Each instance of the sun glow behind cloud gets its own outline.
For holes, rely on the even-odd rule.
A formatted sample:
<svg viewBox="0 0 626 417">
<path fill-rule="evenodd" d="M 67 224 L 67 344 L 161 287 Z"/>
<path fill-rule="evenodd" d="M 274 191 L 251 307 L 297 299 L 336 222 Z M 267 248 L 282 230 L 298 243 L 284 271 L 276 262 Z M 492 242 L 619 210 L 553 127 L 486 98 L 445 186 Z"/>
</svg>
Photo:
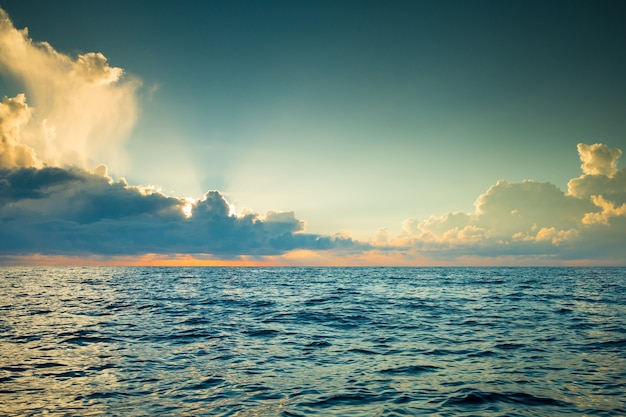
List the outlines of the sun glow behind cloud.
<svg viewBox="0 0 626 417">
<path fill-rule="evenodd" d="M 192 216 L 193 206 L 196 202 L 196 199 L 191 198 L 187 197 L 188 198 L 184 198 L 185 203 L 182 208 L 182 211 L 186 218 L 190 218 Z"/>
</svg>

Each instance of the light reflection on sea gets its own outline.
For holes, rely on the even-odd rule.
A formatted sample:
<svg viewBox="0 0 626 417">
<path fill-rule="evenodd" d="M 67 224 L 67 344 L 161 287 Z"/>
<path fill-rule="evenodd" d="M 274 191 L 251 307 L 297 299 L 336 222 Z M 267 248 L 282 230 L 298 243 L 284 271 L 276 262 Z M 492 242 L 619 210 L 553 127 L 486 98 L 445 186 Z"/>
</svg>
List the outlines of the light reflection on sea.
<svg viewBox="0 0 626 417">
<path fill-rule="evenodd" d="M 626 269 L 609 268 L 2 268 L 0 302 L 0 415 L 48 415 L 367 416 L 431 415 L 447 416 L 626 415 Z"/>
</svg>

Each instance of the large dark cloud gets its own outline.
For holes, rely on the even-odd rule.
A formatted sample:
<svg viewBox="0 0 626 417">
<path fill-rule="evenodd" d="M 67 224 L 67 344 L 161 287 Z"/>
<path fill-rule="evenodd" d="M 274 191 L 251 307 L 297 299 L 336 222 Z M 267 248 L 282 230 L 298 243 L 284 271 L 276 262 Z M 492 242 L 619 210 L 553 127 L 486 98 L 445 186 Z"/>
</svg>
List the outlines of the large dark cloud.
<svg viewBox="0 0 626 417">
<path fill-rule="evenodd" d="M 257 213 L 236 216 L 230 212 L 230 205 L 218 191 L 210 191 L 201 199 L 192 204 L 189 217 L 183 212 L 188 201 L 166 196 L 153 190 L 129 185 L 123 180 L 115 182 L 106 176 L 93 174 L 82 170 L 46 167 L 41 169 L 33 168 L 0 169 L 0 251 L 5 255 L 26 255 L 35 253 L 53 255 L 81 255 L 90 254 L 113 255 L 127 255 L 151 253 L 172 254 L 176 253 L 207 254 L 231 257 L 242 255 L 273 255 L 296 249 L 325 250 L 341 248 L 346 249 L 357 249 L 366 247 L 348 238 L 323 236 L 304 233 L 303 224 L 292 212 L 269 212 L 263 219 Z"/>
</svg>

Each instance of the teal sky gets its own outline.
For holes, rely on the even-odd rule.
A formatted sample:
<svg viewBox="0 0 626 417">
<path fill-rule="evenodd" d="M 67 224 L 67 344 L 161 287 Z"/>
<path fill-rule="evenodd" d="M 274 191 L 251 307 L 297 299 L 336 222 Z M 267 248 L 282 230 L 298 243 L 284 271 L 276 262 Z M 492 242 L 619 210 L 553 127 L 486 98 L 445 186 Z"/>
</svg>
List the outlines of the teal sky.
<svg viewBox="0 0 626 417">
<path fill-rule="evenodd" d="M 552 183 L 566 192 L 568 180 L 581 174 L 576 144 L 602 142 L 610 148 L 626 148 L 626 3 L 619 1 L 218 1 L 106 1 L 0 1 L 16 28 L 29 27 L 29 36 L 69 55 L 102 51 L 112 66 L 124 68 L 126 75 L 141 79 L 139 117 L 125 144 L 126 158 L 93 162 L 93 166 L 106 162 L 113 177 L 125 177 L 129 183 L 159 185 L 167 195 L 199 198 L 209 189 L 220 190 L 237 208 L 263 212 L 270 209 L 294 211 L 311 233 L 332 234 L 342 230 L 361 240 L 372 236 L 383 226 L 396 233 L 406 218 L 422 220 L 451 211 L 473 212 L 475 200 L 500 179 L 516 183 L 528 179 Z M 3 95 L 16 95 L 22 87 L 6 79 L 1 84 Z"/>
</svg>

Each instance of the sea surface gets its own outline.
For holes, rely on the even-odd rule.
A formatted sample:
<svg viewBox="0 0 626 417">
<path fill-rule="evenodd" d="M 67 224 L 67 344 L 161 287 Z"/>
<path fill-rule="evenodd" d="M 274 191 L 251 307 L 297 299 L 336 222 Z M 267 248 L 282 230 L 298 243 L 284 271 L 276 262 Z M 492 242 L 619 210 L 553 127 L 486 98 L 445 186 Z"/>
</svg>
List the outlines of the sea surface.
<svg viewBox="0 0 626 417">
<path fill-rule="evenodd" d="M 170 268 L 110 267 L 62 268 L 0 267 L 0 415 L 88 416 L 93 415 L 156 416 L 626 416 L 626 268 Z"/>
</svg>

